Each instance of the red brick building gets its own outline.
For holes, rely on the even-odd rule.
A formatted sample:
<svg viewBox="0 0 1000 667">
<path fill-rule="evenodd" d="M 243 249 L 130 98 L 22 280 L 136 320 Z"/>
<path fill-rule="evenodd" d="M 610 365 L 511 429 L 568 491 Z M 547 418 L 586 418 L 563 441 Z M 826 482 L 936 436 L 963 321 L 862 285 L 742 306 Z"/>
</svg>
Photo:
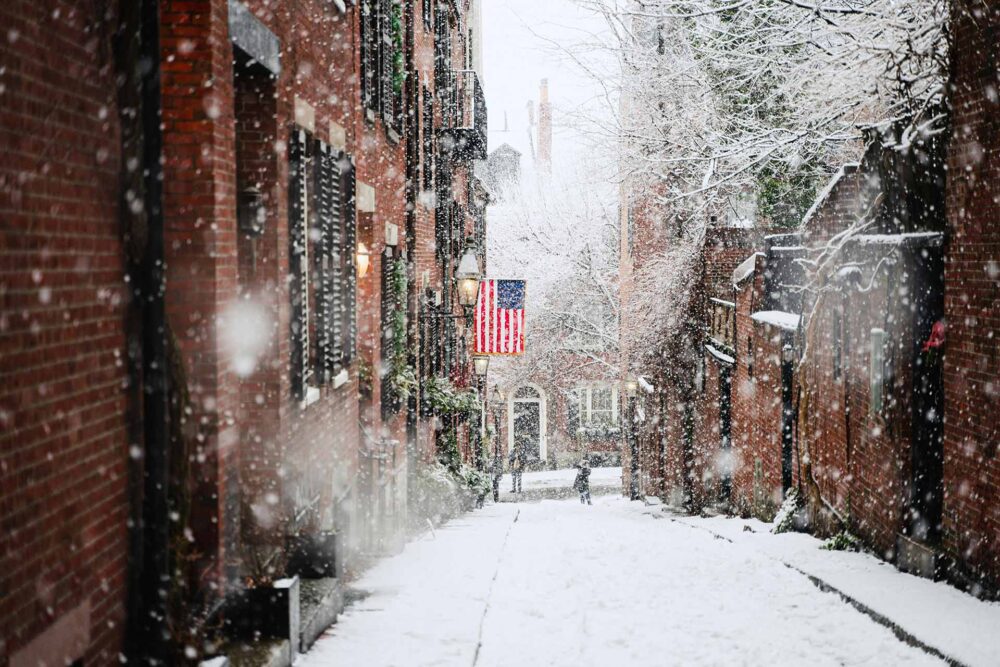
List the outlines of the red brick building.
<svg viewBox="0 0 1000 667">
<path fill-rule="evenodd" d="M 130 460 L 129 381 L 125 326 L 129 292 L 122 278 L 125 266 L 119 221 L 122 162 L 111 39 L 113 27 L 94 11 L 82 11 L 74 2 L 4 3 L 0 15 L 7 37 L 0 45 L 0 146 L 0 425 L 0 663 L 13 665 L 60 664 L 64 656 L 100 665 L 117 661 L 125 630 Z"/>
<path fill-rule="evenodd" d="M 944 316 L 947 323 L 947 342 L 943 360 L 944 406 L 944 476 L 943 545 L 973 581 L 987 578 L 1000 589 L 1000 458 L 996 453 L 1000 435 L 997 424 L 1000 323 L 1000 229 L 997 224 L 1000 175 L 1000 136 L 996 130 L 1000 115 L 996 92 L 1000 42 L 1000 8 L 990 3 L 964 0 L 954 3 L 951 25 L 955 44 L 962 45 L 952 56 L 951 121 L 953 132 L 948 153 L 947 218 L 949 236 L 945 256 L 944 279 Z"/>
<path fill-rule="evenodd" d="M 637 494 L 654 494 L 694 511 L 725 497 L 731 511 L 771 519 L 790 488 L 804 494 L 813 531 L 825 536 L 844 529 L 901 568 L 931 576 L 945 576 L 978 590 L 996 590 L 998 575 L 998 503 L 995 459 L 996 428 L 989 416 L 996 405 L 998 244 L 991 217 L 996 215 L 997 145 L 995 138 L 998 10 L 978 2 L 959 2 L 952 11 L 957 46 L 952 57 L 950 122 L 927 134 L 904 135 L 901 123 L 871 129 L 862 162 L 844 166 L 823 190 L 795 233 L 750 242 L 739 263 L 713 256 L 707 243 L 701 255 L 714 273 L 729 272 L 735 296 L 712 290 L 709 279 L 692 290 L 703 309 L 691 318 L 704 324 L 704 338 L 681 322 L 642 372 L 657 390 L 639 401 L 643 408 L 636 440 L 637 464 L 626 463 L 625 475 L 638 474 Z M 644 222 L 633 202 L 621 244 L 630 250 L 645 237 L 668 244 L 655 220 Z M 623 260 L 623 299 L 628 298 L 633 265 Z M 728 439 L 732 456 L 719 456 Z M 627 458 L 632 448 L 626 440 L 622 454 Z"/>
<path fill-rule="evenodd" d="M 360 552 L 377 553 L 398 544 L 406 527 L 408 487 L 418 462 L 435 458 L 435 415 L 422 404 L 422 390 L 431 377 L 451 377 L 459 387 L 471 380 L 466 331 L 452 292 L 455 266 L 471 237 L 483 269 L 484 205 L 472 175 L 472 160 L 485 157 L 485 110 L 474 45 L 478 40 L 478 3 L 296 0 L 278 5 L 256 0 L 164 0 L 87 6 L 50 0 L 0 9 L 11 38 L 2 43 L 0 210 L 4 219 L 0 246 L 2 479 L 3 574 L 0 583 L 0 662 L 14 665 L 65 662 L 109 664 L 123 655 L 157 654 L 162 632 L 143 621 L 151 610 L 169 614 L 196 630 L 246 584 L 284 577 L 290 538 L 336 533 L 338 573 Z M 400 333 L 406 340 L 402 361 L 421 382 L 404 399 L 387 379 L 401 363 L 392 341 Z M 479 425 L 454 424 L 468 460 Z M 156 592 L 164 575 L 173 582 L 163 607 Z"/>
</svg>

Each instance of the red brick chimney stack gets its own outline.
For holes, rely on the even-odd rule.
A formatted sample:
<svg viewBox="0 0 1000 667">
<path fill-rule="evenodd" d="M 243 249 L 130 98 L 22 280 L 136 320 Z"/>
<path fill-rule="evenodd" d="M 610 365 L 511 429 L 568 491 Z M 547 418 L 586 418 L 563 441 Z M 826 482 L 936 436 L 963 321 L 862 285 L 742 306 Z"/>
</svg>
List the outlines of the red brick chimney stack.
<svg viewBox="0 0 1000 667">
<path fill-rule="evenodd" d="M 551 154 L 552 140 L 551 107 L 548 94 L 548 78 L 541 80 L 540 87 L 538 133 L 538 164 L 539 170 L 545 173 L 551 173 Z"/>
</svg>

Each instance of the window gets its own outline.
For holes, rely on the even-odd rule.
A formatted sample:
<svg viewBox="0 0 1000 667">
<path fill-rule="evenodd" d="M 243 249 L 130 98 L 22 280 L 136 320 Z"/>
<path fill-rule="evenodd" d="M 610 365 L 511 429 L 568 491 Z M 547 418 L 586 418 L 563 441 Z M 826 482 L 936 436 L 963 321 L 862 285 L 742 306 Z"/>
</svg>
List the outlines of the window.
<svg viewBox="0 0 1000 667">
<path fill-rule="evenodd" d="M 354 259 L 355 231 L 354 208 L 354 171 L 350 157 L 313 138 L 305 130 L 295 129 L 289 145 L 290 172 L 289 195 L 289 215 L 292 318 L 291 322 L 293 391 L 298 400 L 312 401 L 318 394 L 318 386 L 326 383 L 342 371 L 354 357 L 356 332 L 356 289 Z"/>
<path fill-rule="evenodd" d="M 590 408 L 588 418 L 589 423 L 602 423 L 609 424 L 614 422 L 614 418 L 613 393 L 610 387 L 593 388 L 590 393 Z"/>
<path fill-rule="evenodd" d="M 752 379 L 754 375 L 754 362 L 753 347 L 752 336 L 748 336 L 747 341 L 747 363 L 748 377 Z"/>
<path fill-rule="evenodd" d="M 603 385 L 578 388 L 576 399 L 577 405 L 576 412 L 581 427 L 608 426 L 615 426 L 618 422 L 618 408 L 617 393 L 612 386 Z"/>
<path fill-rule="evenodd" d="M 885 349 L 886 331 L 875 327 L 871 332 L 870 371 L 870 393 L 869 398 L 870 412 L 875 413 L 880 412 L 884 409 L 885 400 L 886 362 Z"/>
</svg>

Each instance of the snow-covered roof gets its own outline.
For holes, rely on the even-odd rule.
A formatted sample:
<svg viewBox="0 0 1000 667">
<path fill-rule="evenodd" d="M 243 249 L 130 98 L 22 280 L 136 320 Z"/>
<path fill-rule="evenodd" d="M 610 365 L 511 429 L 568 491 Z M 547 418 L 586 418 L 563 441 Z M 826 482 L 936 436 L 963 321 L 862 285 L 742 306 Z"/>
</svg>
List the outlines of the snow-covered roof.
<svg viewBox="0 0 1000 667">
<path fill-rule="evenodd" d="M 835 187 L 844 176 L 848 169 L 856 169 L 860 166 L 859 163 L 844 163 L 833 176 L 826 186 L 819 194 L 808 211 L 803 216 L 800 226 L 805 227 L 809 222 L 817 211 L 823 204 L 829 196 Z"/>
<path fill-rule="evenodd" d="M 759 311 L 750 315 L 754 321 L 774 326 L 789 331 L 796 331 L 799 325 L 800 317 L 798 314 L 790 313 L 782 311 Z"/>
<path fill-rule="evenodd" d="M 910 241 L 931 241 L 939 239 L 943 239 L 943 234 L 940 232 L 916 232 L 892 234 L 865 234 L 854 237 L 857 242 L 861 245 L 901 245 Z"/>
<path fill-rule="evenodd" d="M 755 252 L 737 266 L 732 275 L 732 282 L 734 286 L 739 284 L 753 273 L 756 263 L 756 258 L 759 256 L 764 256 L 764 253 L 759 252 Z"/>
<path fill-rule="evenodd" d="M 705 349 L 717 359 L 723 362 L 731 364 L 735 363 L 735 359 L 731 356 L 723 352 L 710 344 L 705 344 Z"/>
</svg>

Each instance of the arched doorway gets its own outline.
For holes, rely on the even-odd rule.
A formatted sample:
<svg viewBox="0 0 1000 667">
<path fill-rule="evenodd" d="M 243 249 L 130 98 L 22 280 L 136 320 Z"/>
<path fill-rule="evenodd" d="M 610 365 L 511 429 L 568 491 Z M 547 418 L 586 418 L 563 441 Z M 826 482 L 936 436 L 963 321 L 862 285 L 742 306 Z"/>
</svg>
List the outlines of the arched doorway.
<svg viewBox="0 0 1000 667">
<path fill-rule="evenodd" d="M 535 384 L 526 384 L 509 393 L 508 406 L 508 451 L 514 451 L 514 447 L 520 447 L 525 454 L 529 463 L 546 460 L 547 452 L 546 437 L 546 397 L 544 391 Z"/>
</svg>

